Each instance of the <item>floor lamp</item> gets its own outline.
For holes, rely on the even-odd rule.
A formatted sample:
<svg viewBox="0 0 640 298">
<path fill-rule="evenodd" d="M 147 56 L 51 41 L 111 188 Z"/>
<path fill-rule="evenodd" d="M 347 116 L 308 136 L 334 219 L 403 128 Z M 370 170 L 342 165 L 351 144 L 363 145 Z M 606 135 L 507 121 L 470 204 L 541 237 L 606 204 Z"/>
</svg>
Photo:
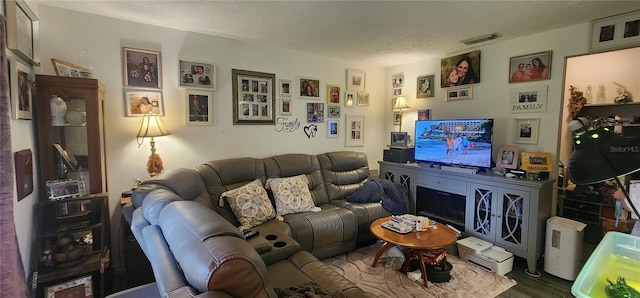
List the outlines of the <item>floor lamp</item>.
<svg viewBox="0 0 640 298">
<path fill-rule="evenodd" d="M 163 170 L 162 160 L 158 154 L 156 154 L 155 143 L 154 137 L 165 136 L 171 134 L 164 126 L 156 114 L 147 114 L 143 116 L 143 120 L 139 131 L 137 135 L 137 139 L 138 147 L 140 147 L 144 141 L 145 137 L 150 137 L 151 154 L 148 161 L 147 169 L 151 177 L 155 176 Z"/>
<path fill-rule="evenodd" d="M 640 214 L 629 198 L 629 194 L 618 176 L 630 174 L 640 170 L 640 139 L 632 137 L 626 137 L 621 134 L 614 133 L 613 127 L 606 127 L 601 119 L 590 120 L 584 117 L 573 120 L 568 126 L 574 133 L 574 149 L 568 160 L 568 168 L 571 180 L 578 185 L 597 183 L 613 179 L 624 194 L 627 202 L 635 214 L 640 218 Z"/>
<path fill-rule="evenodd" d="M 406 97 L 402 96 L 400 96 L 395 99 L 395 103 L 393 107 L 394 112 L 395 111 L 399 111 L 400 115 L 399 132 L 402 132 L 402 120 L 403 110 L 407 110 L 411 108 L 408 105 Z"/>
</svg>

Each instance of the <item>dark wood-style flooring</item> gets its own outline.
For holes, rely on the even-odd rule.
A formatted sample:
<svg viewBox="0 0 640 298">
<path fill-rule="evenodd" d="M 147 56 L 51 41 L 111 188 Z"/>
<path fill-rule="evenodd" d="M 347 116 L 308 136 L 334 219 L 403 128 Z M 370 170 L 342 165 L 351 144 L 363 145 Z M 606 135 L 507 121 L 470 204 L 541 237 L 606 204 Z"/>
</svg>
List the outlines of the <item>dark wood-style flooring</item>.
<svg viewBox="0 0 640 298">
<path fill-rule="evenodd" d="M 570 293 L 573 281 L 569 281 L 559 277 L 555 276 L 544 271 L 544 262 L 542 258 L 538 261 L 537 270 L 541 273 L 541 277 L 531 277 L 524 272 L 527 267 L 525 258 L 515 257 L 512 271 L 505 276 L 517 281 L 517 285 L 502 293 L 497 297 L 508 298 L 539 297 L 576 297 Z M 595 248 L 596 245 L 584 244 L 582 253 L 583 265 L 589 257 Z"/>
</svg>

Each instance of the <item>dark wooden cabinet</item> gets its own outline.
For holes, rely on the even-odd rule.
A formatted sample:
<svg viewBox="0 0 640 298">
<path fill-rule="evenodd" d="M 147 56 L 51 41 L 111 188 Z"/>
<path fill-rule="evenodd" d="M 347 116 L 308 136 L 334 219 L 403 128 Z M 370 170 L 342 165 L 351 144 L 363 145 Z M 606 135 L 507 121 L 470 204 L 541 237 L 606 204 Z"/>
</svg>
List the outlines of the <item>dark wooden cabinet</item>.
<svg viewBox="0 0 640 298">
<path fill-rule="evenodd" d="M 40 187 L 40 194 L 47 194 L 48 190 L 45 181 L 67 179 L 82 179 L 86 185 L 87 193 L 98 193 L 107 192 L 104 132 L 104 86 L 96 79 L 36 75 L 36 86 L 37 90 L 34 107 L 38 140 L 38 148 Z M 65 102 L 67 114 L 57 121 L 52 117 L 51 100 L 55 96 L 59 97 Z M 86 113 L 86 121 L 82 123 L 68 121 L 71 112 Z M 59 149 L 64 152 L 62 155 Z"/>
<path fill-rule="evenodd" d="M 67 292 L 59 292 L 71 287 L 90 287 L 94 297 L 103 297 L 110 292 L 110 235 L 104 133 L 104 86 L 96 79 L 36 75 L 36 93 L 34 99 L 34 117 L 37 140 L 38 169 L 40 197 L 34 211 L 34 225 L 37 229 L 33 245 L 30 280 L 31 286 L 31 297 L 60 297 Z"/>
</svg>

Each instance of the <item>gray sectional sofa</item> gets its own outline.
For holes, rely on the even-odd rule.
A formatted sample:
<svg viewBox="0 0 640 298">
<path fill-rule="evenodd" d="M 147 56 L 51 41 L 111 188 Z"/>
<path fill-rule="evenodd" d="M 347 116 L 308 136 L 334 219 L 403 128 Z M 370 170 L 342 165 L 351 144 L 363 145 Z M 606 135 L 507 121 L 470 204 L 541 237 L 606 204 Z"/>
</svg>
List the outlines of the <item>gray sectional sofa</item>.
<svg viewBox="0 0 640 298">
<path fill-rule="evenodd" d="M 376 219 L 390 215 L 379 202 L 365 203 L 351 203 L 346 199 L 370 179 L 367 156 L 360 152 L 340 151 L 316 155 L 300 154 L 287 154 L 258 159 L 250 157 L 208 161 L 193 169 L 174 169 L 147 180 L 133 193 L 131 229 L 151 262 L 160 294 L 167 297 L 275 297 L 277 291 L 291 287 L 312 286 L 323 289 L 329 293 L 349 297 L 370 297 L 366 293 L 318 260 L 354 250 L 358 244 L 367 243 L 374 239 L 368 227 Z M 260 232 L 258 236 L 245 240 L 239 228 L 242 224 L 229 204 L 222 204 L 221 196 L 257 180 L 263 185 L 271 178 L 295 177 L 300 175 L 306 176 L 315 211 L 297 212 L 270 219 L 250 229 Z M 276 205 L 271 191 L 267 190 L 270 202 L 275 209 Z"/>
</svg>

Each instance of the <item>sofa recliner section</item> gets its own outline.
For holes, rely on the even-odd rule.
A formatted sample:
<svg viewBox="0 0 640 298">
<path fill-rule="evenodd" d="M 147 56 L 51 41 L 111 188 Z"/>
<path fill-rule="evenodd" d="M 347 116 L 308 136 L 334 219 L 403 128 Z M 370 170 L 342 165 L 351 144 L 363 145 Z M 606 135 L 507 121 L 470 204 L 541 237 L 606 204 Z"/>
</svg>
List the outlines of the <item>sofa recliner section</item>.
<svg viewBox="0 0 640 298">
<path fill-rule="evenodd" d="M 366 154 L 341 150 L 317 155 L 287 154 L 258 159 L 250 157 L 208 161 L 192 169 L 169 170 L 142 183 L 133 196 L 132 230 L 152 264 L 160 292 L 167 297 L 241 297 L 269 297 L 274 295 L 273 288 L 296 286 L 306 282 L 315 282 L 330 292 L 338 291 L 349 297 L 370 297 L 366 293 L 318 260 L 353 250 L 360 243 L 374 239 L 369 230 L 370 223 L 379 218 L 388 215 L 380 203 L 351 203 L 345 199 L 370 179 Z M 228 204 L 220 204 L 221 194 L 259 179 L 264 184 L 270 178 L 285 178 L 305 175 L 314 204 L 320 210 L 286 214 L 279 220 L 274 218 L 251 229 L 259 231 L 259 236 L 248 240 L 244 240 L 237 227 L 241 225 Z M 275 209 L 273 193 L 266 186 L 271 203 Z M 155 245 L 164 239 L 165 245 Z M 239 281 L 234 283 L 232 276 Z"/>
</svg>

